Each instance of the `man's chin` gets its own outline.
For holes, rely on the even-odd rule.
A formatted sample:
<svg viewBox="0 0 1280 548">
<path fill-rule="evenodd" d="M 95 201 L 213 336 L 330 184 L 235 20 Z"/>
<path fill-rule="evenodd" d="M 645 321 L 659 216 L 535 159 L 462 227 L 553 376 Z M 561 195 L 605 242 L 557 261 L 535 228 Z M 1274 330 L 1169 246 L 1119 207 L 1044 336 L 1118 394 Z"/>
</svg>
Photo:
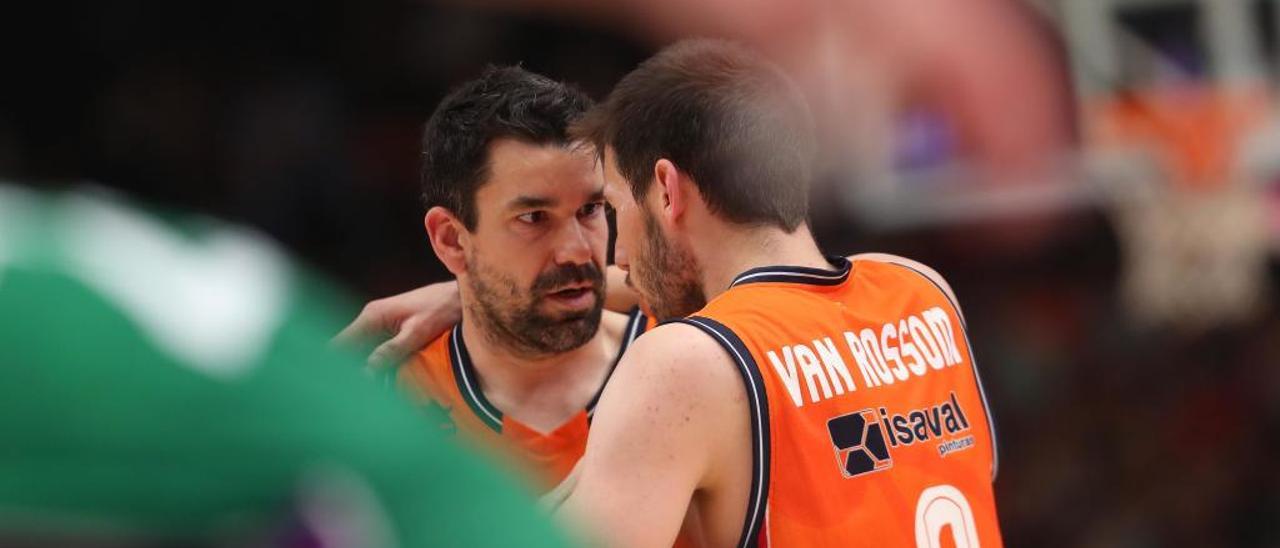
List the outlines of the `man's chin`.
<svg viewBox="0 0 1280 548">
<path fill-rule="evenodd" d="M 641 301 L 647 313 L 652 315 L 660 323 L 687 317 L 696 313 L 706 306 L 706 302 L 699 299 L 688 298 L 682 299 L 659 299 L 642 297 Z"/>
<path fill-rule="evenodd" d="M 561 314 L 554 316 L 540 315 L 536 323 L 541 326 L 536 329 L 536 337 L 542 341 L 540 345 L 544 351 L 556 353 L 569 351 L 580 347 L 592 339 L 596 334 L 599 328 L 602 310 L 598 309 L 569 314 Z"/>
<path fill-rule="evenodd" d="M 565 326 L 586 323 L 590 321 L 591 315 L 589 311 L 584 312 L 563 314 L 552 316 L 544 316 L 545 324 L 549 326 Z"/>
</svg>

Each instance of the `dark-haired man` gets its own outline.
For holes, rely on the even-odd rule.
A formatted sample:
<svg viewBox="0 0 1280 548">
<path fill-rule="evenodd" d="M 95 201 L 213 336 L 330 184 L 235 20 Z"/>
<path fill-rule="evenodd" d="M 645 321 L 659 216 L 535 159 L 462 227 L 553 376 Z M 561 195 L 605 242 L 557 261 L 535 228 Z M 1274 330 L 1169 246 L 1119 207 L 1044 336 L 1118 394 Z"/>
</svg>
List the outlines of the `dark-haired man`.
<svg viewBox="0 0 1280 548">
<path fill-rule="evenodd" d="M 921 264 L 891 256 L 824 257 L 807 228 L 806 209 L 813 143 L 810 116 L 795 87 L 779 70 L 744 49 L 722 42 L 694 41 L 669 46 L 626 76 L 605 101 L 574 129 L 576 134 L 596 144 L 604 159 L 607 199 L 617 210 L 618 236 L 614 256 L 658 319 L 687 318 L 655 328 L 633 344 L 601 398 L 586 453 L 565 489 L 565 509 L 617 546 L 659 546 L 670 542 L 686 515 L 699 515 L 709 545 L 850 546 L 992 546 L 1001 543 L 991 485 L 995 469 L 994 436 L 955 300 L 942 277 Z"/>
<path fill-rule="evenodd" d="M 603 311 L 608 225 L 605 216 L 602 180 L 592 151 L 570 143 L 567 127 L 589 108 L 589 99 L 575 89 L 517 67 L 492 68 L 455 89 L 438 106 L 424 130 L 422 180 L 426 212 L 424 222 L 434 252 L 457 278 L 462 307 L 461 321 L 411 357 L 399 373 L 402 381 L 443 407 L 462 434 L 498 449 L 545 490 L 557 484 L 568 474 L 584 450 L 592 407 L 621 353 L 649 322 L 638 310 L 626 315 Z"/>
<path fill-rule="evenodd" d="M 462 320 L 411 357 L 399 372 L 403 382 L 445 409 L 457 430 L 506 456 L 541 489 L 551 489 L 567 476 L 583 453 L 596 400 L 630 342 L 650 326 L 650 320 L 637 308 L 627 315 L 604 311 L 606 250 L 608 237 L 602 181 L 594 152 L 570 141 L 567 128 L 589 108 L 589 99 L 575 89 L 517 67 L 492 68 L 451 92 L 438 106 L 424 129 L 422 180 L 424 201 L 429 208 L 423 220 L 434 252 L 457 278 Z M 692 531 L 673 539 L 678 546 L 691 545 Z"/>
</svg>

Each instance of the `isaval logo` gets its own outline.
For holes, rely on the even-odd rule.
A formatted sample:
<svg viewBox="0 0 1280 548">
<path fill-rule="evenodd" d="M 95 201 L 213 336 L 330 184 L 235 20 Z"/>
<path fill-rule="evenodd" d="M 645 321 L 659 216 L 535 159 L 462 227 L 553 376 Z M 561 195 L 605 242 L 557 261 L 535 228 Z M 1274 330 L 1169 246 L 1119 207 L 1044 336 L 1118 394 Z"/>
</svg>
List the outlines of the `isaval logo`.
<svg viewBox="0 0 1280 548">
<path fill-rule="evenodd" d="M 887 448 L 884 433 L 873 410 L 865 409 L 859 411 L 830 419 L 827 424 L 835 449 L 836 459 L 843 476 L 847 478 L 891 467 L 893 462 Z"/>
<path fill-rule="evenodd" d="M 969 431 L 970 425 L 953 391 L 946 401 L 923 408 L 910 410 L 904 413 L 892 413 L 886 408 L 864 409 L 829 419 L 827 425 L 834 449 L 837 462 L 843 476 L 848 478 L 892 467 L 893 461 L 890 449 L 935 440 L 939 440 L 938 455 L 944 457 L 950 453 L 974 446 L 973 437 L 953 438 L 956 434 Z"/>
</svg>

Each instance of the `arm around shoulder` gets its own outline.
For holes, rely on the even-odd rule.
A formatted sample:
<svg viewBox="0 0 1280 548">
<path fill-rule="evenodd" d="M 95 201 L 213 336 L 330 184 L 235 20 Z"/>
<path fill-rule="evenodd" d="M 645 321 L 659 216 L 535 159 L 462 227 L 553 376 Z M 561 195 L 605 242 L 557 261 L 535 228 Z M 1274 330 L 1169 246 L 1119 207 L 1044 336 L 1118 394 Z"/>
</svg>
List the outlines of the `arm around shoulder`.
<svg viewBox="0 0 1280 548">
<path fill-rule="evenodd" d="M 334 338 L 336 343 L 351 345 L 363 340 L 371 340 L 379 343 L 368 358 L 368 363 L 373 366 L 396 365 L 431 342 L 461 320 L 461 307 L 457 281 L 452 280 L 429 285 L 389 297 L 368 302 L 356 319 Z"/>
</svg>

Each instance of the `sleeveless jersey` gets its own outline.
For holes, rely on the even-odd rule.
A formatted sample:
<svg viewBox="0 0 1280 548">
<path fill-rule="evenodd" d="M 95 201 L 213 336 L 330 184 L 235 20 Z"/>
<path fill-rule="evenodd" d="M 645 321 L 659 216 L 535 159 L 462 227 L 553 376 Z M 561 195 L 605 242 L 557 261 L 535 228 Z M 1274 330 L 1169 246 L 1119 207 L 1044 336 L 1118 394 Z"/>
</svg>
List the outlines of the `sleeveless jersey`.
<svg viewBox="0 0 1280 548">
<path fill-rule="evenodd" d="M 600 391 L 583 410 L 550 433 L 542 433 L 506 416 L 485 398 L 464 341 L 462 328 L 460 324 L 436 339 L 401 368 L 401 381 L 408 390 L 443 408 L 450 421 L 444 427 L 457 429 L 465 437 L 510 459 L 515 467 L 525 472 L 539 492 L 549 491 L 565 478 L 585 451 L 589 425 Z M 633 340 L 651 326 L 652 320 L 637 308 L 629 314 L 618 353 L 605 380 L 607 384 L 619 358 Z"/>
<path fill-rule="evenodd" d="M 740 545 L 813 546 L 1001 546 L 992 486 L 997 464 L 994 431 L 958 309 L 932 279 L 911 268 L 887 262 L 831 258 L 835 271 L 793 267 L 764 267 L 739 274 L 731 287 L 697 314 L 682 321 L 702 329 L 726 349 L 744 377 L 753 427 L 753 481 Z"/>
</svg>

